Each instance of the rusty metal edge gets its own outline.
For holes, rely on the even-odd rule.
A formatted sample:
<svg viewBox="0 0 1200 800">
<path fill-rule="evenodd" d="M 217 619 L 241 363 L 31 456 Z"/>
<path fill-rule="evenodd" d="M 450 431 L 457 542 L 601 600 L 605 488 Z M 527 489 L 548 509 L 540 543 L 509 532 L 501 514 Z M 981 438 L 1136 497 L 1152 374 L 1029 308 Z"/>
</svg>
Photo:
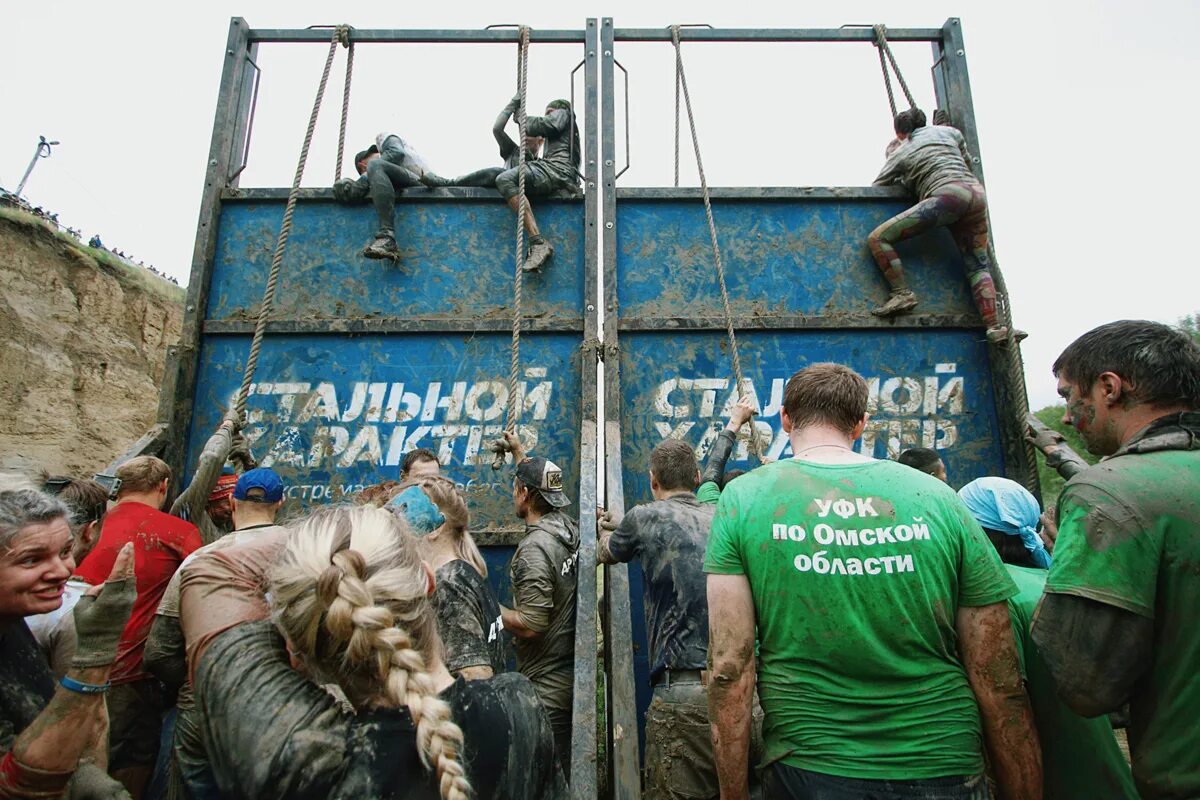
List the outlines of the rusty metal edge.
<svg viewBox="0 0 1200 800">
<path fill-rule="evenodd" d="M 359 317 L 322 319 L 300 318 L 273 319 L 266 327 L 267 334 L 281 335 L 292 334 L 329 334 L 338 335 L 398 333 L 495 333 L 511 331 L 512 321 L 500 319 L 421 317 Z M 585 317 L 543 317 L 524 319 L 522 330 L 528 332 L 583 332 L 586 328 Z M 233 319 L 210 319 L 203 322 L 203 332 L 207 334 L 228 335 L 248 335 L 253 333 L 255 324 L 253 320 Z"/>
<path fill-rule="evenodd" d="M 978 314 L 928 314 L 882 319 L 865 312 L 856 314 L 818 315 L 787 314 L 737 315 L 733 317 L 735 327 L 750 332 L 757 330 L 846 329 L 897 330 L 928 329 L 979 329 L 984 326 Z M 618 322 L 618 329 L 624 332 L 674 330 L 715 330 L 724 333 L 726 329 L 724 316 L 705 316 L 622 317 Z"/>
</svg>

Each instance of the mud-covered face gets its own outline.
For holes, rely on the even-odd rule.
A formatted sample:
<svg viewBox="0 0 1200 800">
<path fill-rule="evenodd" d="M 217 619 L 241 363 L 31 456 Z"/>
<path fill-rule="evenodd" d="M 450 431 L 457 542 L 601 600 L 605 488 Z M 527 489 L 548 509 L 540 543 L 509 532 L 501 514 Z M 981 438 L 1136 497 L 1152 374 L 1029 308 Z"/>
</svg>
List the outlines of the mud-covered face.
<svg viewBox="0 0 1200 800">
<path fill-rule="evenodd" d="M 0 551 L 0 617 L 11 619 L 50 612 L 60 608 L 65 584 L 75 568 L 71 531 L 65 518 L 59 518 L 48 522 L 29 525 L 16 534 L 9 547 Z"/>
<path fill-rule="evenodd" d="M 1064 399 L 1066 407 L 1062 421 L 1076 429 L 1084 441 L 1089 452 L 1095 455 L 1109 455 L 1116 451 L 1120 443 L 1114 430 L 1108 402 L 1106 400 L 1106 383 L 1103 376 L 1095 381 L 1087 392 L 1060 374 L 1058 378 L 1058 395 Z"/>
</svg>

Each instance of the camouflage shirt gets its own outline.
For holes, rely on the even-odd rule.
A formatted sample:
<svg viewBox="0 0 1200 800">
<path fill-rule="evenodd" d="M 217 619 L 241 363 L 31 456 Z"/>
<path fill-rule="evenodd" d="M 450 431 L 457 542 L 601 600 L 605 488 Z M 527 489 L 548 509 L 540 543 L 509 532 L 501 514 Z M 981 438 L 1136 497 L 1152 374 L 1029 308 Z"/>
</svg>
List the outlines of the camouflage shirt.
<svg viewBox="0 0 1200 800">
<path fill-rule="evenodd" d="M 923 201 L 945 184 L 957 182 L 979 184 L 970 167 L 971 160 L 963 134 L 953 127 L 934 125 L 919 128 L 913 131 L 902 145 L 893 151 L 873 184 L 878 185 L 901 184 Z"/>
<path fill-rule="evenodd" d="M 197 719 L 222 797 L 263 799 L 306 798 L 326 800 L 438 800 L 437 778 L 420 764 L 415 729 L 407 708 L 377 708 L 348 712 L 327 692 L 290 667 L 284 641 L 269 620 L 241 624 L 218 635 L 200 657 L 196 670 L 196 699 L 203 714 Z M 556 758 L 549 724 L 527 679 L 511 673 L 480 681 L 458 681 L 441 692 L 464 736 L 463 763 L 477 799 L 509 800 L 566 798 L 566 786 Z"/>
<path fill-rule="evenodd" d="M 432 598 L 437 615 L 438 629 L 444 646 L 446 667 L 453 675 L 468 667 L 490 666 L 494 674 L 505 672 L 509 635 L 503 628 L 499 604 L 489 584 L 472 566 L 459 558 L 440 566 L 436 572 L 435 589 Z"/>
<path fill-rule="evenodd" d="M 532 639 L 516 638 L 517 668 L 532 681 L 544 705 L 549 708 L 568 711 L 571 707 L 574 673 L 574 652 L 578 548 L 580 541 L 577 523 L 561 511 L 553 511 L 529 526 L 525 537 L 518 546 L 510 565 L 515 610 L 521 613 L 527 625 L 542 635 Z"/>
<path fill-rule="evenodd" d="M 649 641 L 652 684 L 665 669 L 691 670 L 705 668 L 708 643 L 708 611 L 703 560 L 715 509 L 714 504 L 702 503 L 691 493 L 676 495 L 633 508 L 624 518 L 608 540 L 608 551 L 616 560 L 624 562 L 640 559 L 643 572 L 644 602 Z"/>
</svg>

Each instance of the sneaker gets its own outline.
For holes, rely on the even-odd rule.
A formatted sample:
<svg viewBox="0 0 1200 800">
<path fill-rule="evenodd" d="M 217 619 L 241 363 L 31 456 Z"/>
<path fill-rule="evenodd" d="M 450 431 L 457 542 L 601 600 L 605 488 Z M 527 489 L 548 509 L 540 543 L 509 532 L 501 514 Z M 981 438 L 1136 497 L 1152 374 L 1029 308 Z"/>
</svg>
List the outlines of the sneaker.
<svg viewBox="0 0 1200 800">
<path fill-rule="evenodd" d="M 1002 345 L 1007 344 L 1009 337 L 1009 328 L 1001 325 L 988 328 L 986 332 L 986 336 L 988 341 L 993 344 Z M 1028 337 L 1027 332 L 1014 328 L 1012 331 L 1012 338 L 1015 342 L 1019 343 Z"/>
<path fill-rule="evenodd" d="M 420 177 L 420 181 L 427 187 L 434 188 L 448 187 L 454 184 L 451 180 L 426 170 Z"/>
<path fill-rule="evenodd" d="M 888 317 L 908 313 L 916 307 L 918 302 L 914 293 L 908 289 L 892 290 L 887 302 L 881 307 L 874 309 L 871 313 L 879 317 Z"/>
<path fill-rule="evenodd" d="M 526 260 L 522 267 L 525 272 L 538 272 L 553 257 L 554 249 L 552 245 L 542 237 L 531 238 Z"/>
<path fill-rule="evenodd" d="M 375 240 L 363 250 L 362 255 L 367 258 L 372 259 L 390 260 L 394 262 L 399 262 L 399 253 L 396 241 L 393 235 L 381 233 L 376 235 Z"/>
</svg>

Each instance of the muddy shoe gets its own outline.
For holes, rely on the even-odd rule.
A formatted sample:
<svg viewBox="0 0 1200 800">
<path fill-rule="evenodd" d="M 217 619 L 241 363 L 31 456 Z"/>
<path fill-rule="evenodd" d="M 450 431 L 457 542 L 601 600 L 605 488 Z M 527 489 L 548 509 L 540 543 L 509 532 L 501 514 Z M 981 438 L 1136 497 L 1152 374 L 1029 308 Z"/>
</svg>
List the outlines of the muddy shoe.
<svg viewBox="0 0 1200 800">
<path fill-rule="evenodd" d="M 426 187 L 435 188 L 447 187 L 454 184 L 451 180 L 431 172 L 427 171 L 420 176 L 420 180 Z"/>
<path fill-rule="evenodd" d="M 372 243 L 367 246 L 363 251 L 362 255 L 370 259 L 390 260 L 394 262 L 399 262 L 399 251 L 395 240 L 393 236 L 378 234 Z"/>
<path fill-rule="evenodd" d="M 1009 329 L 1005 326 L 995 326 L 987 329 L 986 336 L 989 342 L 995 344 L 1002 345 L 1007 343 L 1009 336 Z M 1012 333 L 1012 337 L 1015 342 L 1019 343 L 1029 336 L 1025 331 L 1013 328 Z"/>
<path fill-rule="evenodd" d="M 914 293 L 909 289 L 893 290 L 888 300 L 883 306 L 872 310 L 872 314 L 879 317 L 888 317 L 908 313 L 917 306 L 917 299 Z"/>
<path fill-rule="evenodd" d="M 525 272 L 538 272 L 550 260 L 554 253 L 554 247 L 542 237 L 531 238 L 527 257 L 522 267 Z"/>
</svg>

